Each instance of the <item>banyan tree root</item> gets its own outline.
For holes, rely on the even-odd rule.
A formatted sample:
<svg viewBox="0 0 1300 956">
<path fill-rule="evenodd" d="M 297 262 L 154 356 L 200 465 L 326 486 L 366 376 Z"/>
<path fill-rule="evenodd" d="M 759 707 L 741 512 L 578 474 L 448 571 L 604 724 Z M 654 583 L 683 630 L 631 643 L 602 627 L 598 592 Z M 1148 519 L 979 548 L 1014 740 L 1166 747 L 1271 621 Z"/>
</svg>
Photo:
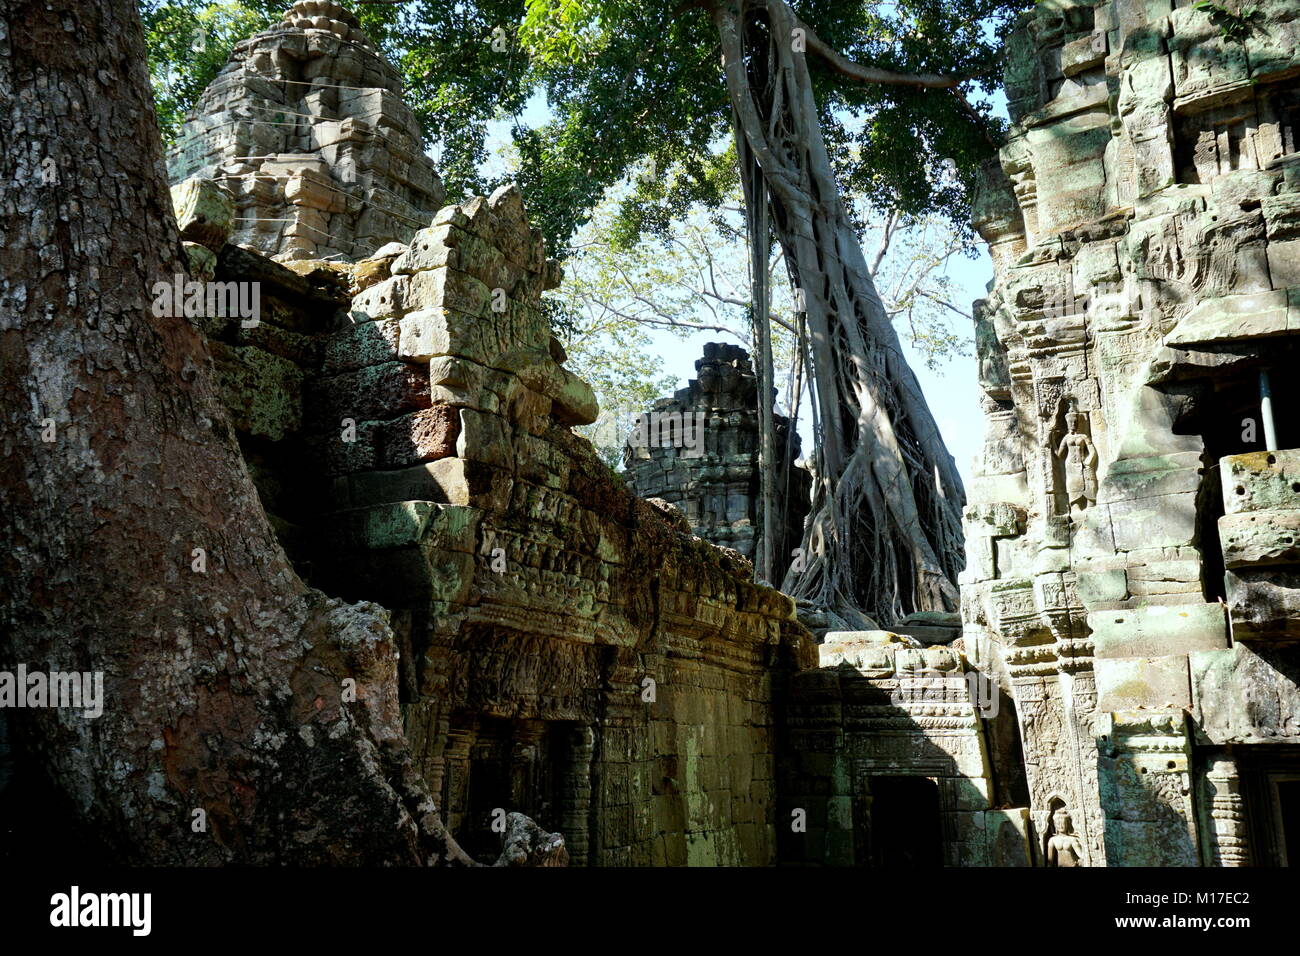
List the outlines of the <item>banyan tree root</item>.
<svg viewBox="0 0 1300 956">
<path fill-rule="evenodd" d="M 711 8 L 721 41 L 737 139 L 745 142 L 758 160 L 766 190 L 751 190 L 751 201 L 771 201 L 775 233 L 807 312 L 813 390 L 820 427 L 813 507 L 802 542 L 804 562 L 795 562 L 782 587 L 796 598 L 846 617 L 864 614 L 887 623 L 916 610 L 955 610 L 959 604 L 955 579 L 964 562 L 960 519 L 965 497 L 959 477 L 881 301 L 836 184 L 820 127 L 805 56 L 836 57 L 782 0 L 743 0 Z M 858 68 L 858 79 L 941 87 L 956 85 L 943 77 L 910 77 Z M 803 30 L 803 44 L 795 43 L 794 30 Z"/>
</svg>

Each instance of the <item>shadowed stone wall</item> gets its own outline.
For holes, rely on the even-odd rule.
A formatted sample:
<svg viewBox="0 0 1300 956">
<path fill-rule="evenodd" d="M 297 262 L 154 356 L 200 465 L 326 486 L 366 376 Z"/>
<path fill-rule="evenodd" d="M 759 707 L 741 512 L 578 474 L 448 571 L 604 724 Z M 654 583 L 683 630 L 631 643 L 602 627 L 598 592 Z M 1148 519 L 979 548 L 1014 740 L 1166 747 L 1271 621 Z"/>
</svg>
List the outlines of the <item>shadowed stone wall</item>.
<svg viewBox="0 0 1300 956">
<path fill-rule="evenodd" d="M 992 680 L 975 673 L 958 647 L 920 646 L 917 640 L 888 631 L 827 632 L 818 648 L 821 667 L 794 675 L 783 727 L 786 738 L 778 768 L 779 819 L 805 814 L 806 832 L 781 830 L 780 857 L 788 865 L 908 867 L 943 866 L 1027 866 L 1031 861 L 1027 808 L 1014 806 L 1014 780 L 997 781 L 998 775 L 1014 776 L 1008 760 L 996 767 L 997 750 L 989 748 L 999 719 L 1015 721 Z"/>
<path fill-rule="evenodd" d="M 342 269 L 290 270 L 247 250 L 217 243 L 217 276 L 261 281 L 265 308 L 258 326 L 204 318 L 234 424 L 263 500 L 304 576 L 330 594 L 375 600 L 391 610 L 401 646 L 404 716 L 415 759 L 459 839 L 480 856 L 494 855 L 499 839 L 491 828 L 503 811 L 522 810 L 565 836 L 573 862 L 612 865 L 769 865 L 775 862 L 775 722 L 789 672 L 812 663 L 812 644 L 784 594 L 753 584 L 749 561 L 694 537 L 680 514 L 637 499 L 569 427 L 596 419 L 592 390 L 563 367 L 564 355 L 539 309 L 539 295 L 559 278 L 513 187 L 442 210 L 408 245 Z"/>
<path fill-rule="evenodd" d="M 303 578 L 330 593 L 389 607 L 401 648 L 401 699 L 413 756 L 458 840 L 481 858 L 496 856 L 501 840 L 493 825 L 516 809 L 565 836 L 572 862 L 611 865 L 769 865 L 775 862 L 775 722 L 789 672 L 813 663 L 812 643 L 784 594 L 754 584 L 748 560 L 695 538 L 679 513 L 637 499 L 569 427 L 594 421 L 598 411 L 592 389 L 563 367 L 566 357 L 540 309 L 540 295 L 562 279 L 513 187 L 438 210 L 442 194 L 396 80 L 347 12 L 331 3 L 299 0 L 279 27 L 237 45 L 231 64 L 206 92 L 171 163 L 178 176 L 197 171 L 209 176 L 179 181 L 172 193 L 194 279 L 260 285 L 260 318 L 199 314 L 247 464 L 273 522 Z"/>
<path fill-rule="evenodd" d="M 749 561 L 692 535 L 695 517 L 633 495 L 569 429 L 596 418 L 592 391 L 564 368 L 565 356 L 539 311 L 539 294 L 561 281 L 512 188 L 431 213 L 404 235 L 349 229 L 368 259 L 288 268 L 227 241 L 240 222 L 240 192 L 190 180 L 173 191 L 194 275 L 262 284 L 260 322 L 202 316 L 237 433 L 263 500 L 304 576 L 331 593 L 383 602 L 402 641 L 402 701 L 415 761 L 465 844 L 484 852 L 500 811 L 523 810 L 564 835 L 578 864 L 775 863 L 836 864 L 1234 865 L 1287 863 L 1287 826 L 1300 826 L 1294 781 L 1300 778 L 1300 551 L 1300 424 L 1294 367 L 1300 324 L 1300 156 L 1297 152 L 1298 11 L 1273 0 L 1232 39 L 1202 11 L 1154 0 L 1092 4 L 1050 0 L 1024 18 L 1007 56 L 1011 137 L 981 183 L 975 222 L 990 246 L 996 282 L 975 312 L 982 403 L 988 428 L 967 511 L 962 636 L 954 641 L 946 620 L 911 621 L 912 632 L 823 633 L 819 660 L 787 597 L 753 583 Z M 745 525 L 725 472 L 692 474 L 731 533 Z M 290 260 L 328 253 L 287 232 L 254 247 Z M 668 411 L 714 411 L 700 379 Z M 738 356 L 705 358 L 722 380 L 744 381 Z M 1260 372 L 1268 372 L 1277 437 L 1267 441 Z M 972 672 L 997 688 L 978 700 Z"/>
</svg>

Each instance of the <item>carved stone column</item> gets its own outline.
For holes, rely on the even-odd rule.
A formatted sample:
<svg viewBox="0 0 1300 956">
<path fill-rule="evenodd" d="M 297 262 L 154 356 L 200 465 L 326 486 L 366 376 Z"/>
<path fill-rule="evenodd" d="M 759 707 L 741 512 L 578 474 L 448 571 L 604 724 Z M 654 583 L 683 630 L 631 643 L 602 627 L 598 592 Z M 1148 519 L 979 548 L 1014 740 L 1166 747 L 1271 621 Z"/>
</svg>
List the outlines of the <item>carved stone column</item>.
<svg viewBox="0 0 1300 956">
<path fill-rule="evenodd" d="M 412 751 L 417 754 L 429 791 L 439 802 L 440 810 L 444 801 L 444 787 L 446 780 L 446 757 L 450 720 L 437 703 L 421 702 L 410 707 L 409 714 L 418 714 L 424 718 L 419 727 L 412 718 L 408 718 L 407 728 L 419 729 L 419 739 L 412 739 Z M 408 738 L 416 737 L 408 729 Z"/>
<path fill-rule="evenodd" d="M 1186 711 L 1174 708 L 1103 713 L 1098 720 L 1099 759 L 1098 780 L 1105 820 L 1106 857 L 1129 866 L 1197 866 L 1200 861 L 1197 820 L 1193 805 L 1191 777 L 1191 743 L 1188 736 Z"/>
<path fill-rule="evenodd" d="M 1213 866 L 1238 867 L 1251 866 L 1251 852 L 1236 760 L 1224 757 L 1213 760 L 1208 767 L 1204 781 L 1206 824 L 1208 863 Z"/>
<path fill-rule="evenodd" d="M 454 833 L 458 830 L 467 810 L 472 748 L 478 736 L 477 727 L 462 727 L 449 731 L 444 754 L 445 791 L 443 812 L 448 828 Z"/>
<path fill-rule="evenodd" d="M 593 729 L 589 726 L 579 726 L 572 730 L 569 737 L 570 755 L 562 774 L 561 791 L 563 802 L 559 827 L 565 837 L 571 866 L 586 866 L 588 853 L 591 795 L 591 768 L 595 739 Z"/>
<path fill-rule="evenodd" d="M 541 775 L 541 769 L 537 764 L 543 753 L 542 741 L 545 731 L 545 722 L 538 720 L 525 720 L 515 723 L 511 730 L 510 791 L 511 809 L 521 809 L 533 816 L 540 810 L 535 803 L 539 790 L 537 783 Z M 549 825 L 553 825 L 554 821 L 544 821 Z"/>
</svg>

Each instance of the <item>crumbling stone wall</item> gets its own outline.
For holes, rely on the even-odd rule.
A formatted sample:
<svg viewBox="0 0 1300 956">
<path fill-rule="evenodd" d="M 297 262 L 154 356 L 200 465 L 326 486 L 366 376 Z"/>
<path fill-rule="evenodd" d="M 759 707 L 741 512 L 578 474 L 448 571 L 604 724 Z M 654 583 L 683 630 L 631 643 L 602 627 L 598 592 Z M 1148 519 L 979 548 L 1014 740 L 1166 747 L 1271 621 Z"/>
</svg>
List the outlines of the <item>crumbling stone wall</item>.
<svg viewBox="0 0 1300 956">
<path fill-rule="evenodd" d="M 194 279 L 260 283 L 260 318 L 200 316 L 251 475 L 290 555 L 306 580 L 330 594 L 377 601 L 390 609 L 401 646 L 401 693 L 406 731 L 416 762 L 462 845 L 482 856 L 496 856 L 503 813 L 519 809 L 566 837 L 571 862 L 608 865 L 769 864 L 775 862 L 775 721 L 789 673 L 812 662 L 812 644 L 785 595 L 754 584 L 747 559 L 699 540 L 676 510 L 639 500 L 570 427 L 596 420 L 592 389 L 563 367 L 566 357 L 540 309 L 540 295 L 562 279 L 513 186 L 433 213 L 442 195 L 427 160 L 392 148 L 416 140 L 395 79 L 339 6 L 299 0 L 281 27 L 238 45 L 230 66 L 204 95 L 189 152 L 218 181 L 186 180 L 172 190 Z M 306 196 L 321 175 L 333 184 L 355 162 L 360 200 L 401 188 L 419 228 L 402 229 L 359 208 L 331 214 L 326 228 L 344 244 L 313 245 L 306 228 L 248 228 L 247 215 L 284 215 L 314 226 Z M 307 112 L 292 138 L 245 109 L 305 83 L 311 84 L 305 99 L 274 101 Z M 231 166 L 251 142 L 313 156 L 322 165 Z M 240 118 L 231 139 L 212 138 L 221 112 Z M 337 253 L 341 262 L 296 261 Z"/>
<path fill-rule="evenodd" d="M 539 294 L 560 280 L 512 189 L 443 209 L 406 242 L 379 249 L 380 233 L 353 232 L 370 257 L 335 268 L 304 262 L 294 272 L 225 240 L 240 198 L 194 184 L 175 192 L 195 275 L 263 283 L 266 296 L 259 325 L 203 318 L 251 472 L 293 555 L 309 581 L 343 597 L 375 599 L 396 611 L 406 729 L 418 762 L 456 832 L 472 847 L 503 810 L 522 809 L 565 835 L 577 863 L 754 863 L 789 862 L 869 862 L 879 854 L 878 804 L 933 776 L 943 863 L 1230 865 L 1285 862 L 1276 783 L 1300 768 L 1296 514 L 1300 512 L 1300 445 L 1294 375 L 1300 294 L 1300 160 L 1296 148 L 1297 12 L 1275 0 L 1238 40 L 1225 37 L 1204 12 L 1155 0 L 1093 4 L 1050 0 L 1026 17 L 1009 50 L 1008 100 L 1015 126 L 976 201 L 976 224 L 990 245 L 997 281 L 975 317 L 987 439 L 965 517 L 968 555 L 959 643 L 936 621 L 913 621 L 917 634 L 823 634 L 822 668 L 788 598 L 754 583 L 745 557 L 701 541 L 676 509 L 635 497 L 568 428 L 596 417 L 591 389 L 564 369 L 564 355 L 539 312 Z M 974 669 L 997 682 L 1023 751 L 1024 796 L 1007 779 L 1018 758 L 976 709 L 963 675 Z M 260 247 L 290 260 L 323 253 L 286 234 Z M 1266 438 L 1259 372 L 1270 371 L 1276 440 Z M 912 692 L 935 680 L 943 700 Z"/>
<path fill-rule="evenodd" d="M 623 454 L 628 484 L 640 497 L 663 499 L 683 511 L 694 532 L 712 543 L 736 550 L 752 560 L 760 531 L 759 422 L 757 381 L 748 353 L 737 345 L 710 342 L 695 365 L 698 376 L 669 398 L 660 399 L 638 421 L 626 443 Z M 802 536 L 803 523 L 809 509 L 811 474 L 795 465 L 802 443 L 786 417 L 774 414 L 776 492 L 779 508 L 776 577 L 782 577 Z"/>
<path fill-rule="evenodd" d="M 325 354 L 369 364 L 316 382 L 322 423 L 376 400 L 411 420 L 413 424 L 378 441 L 380 460 L 372 462 L 364 438 L 336 464 L 329 546 L 339 592 L 362 594 L 410 614 L 409 730 L 420 764 L 455 828 L 485 830 L 496 807 L 523 809 L 566 835 L 574 861 L 618 865 L 773 862 L 773 699 L 783 674 L 809 653 L 788 598 L 750 583 L 747 562 L 693 539 L 680 518 L 636 499 L 567 426 L 596 419 L 591 389 L 562 367 L 563 354 L 539 309 L 540 292 L 560 279 L 557 267 L 543 258 L 540 235 L 528 229 L 517 191 L 503 188 L 491 197 L 447 208 L 389 266 L 390 275 L 353 298 L 350 327 L 325 347 Z M 403 384 L 383 389 L 369 383 L 376 375 L 397 377 Z"/>
<path fill-rule="evenodd" d="M 410 244 L 349 267 L 356 295 L 340 295 L 338 270 L 293 271 L 239 247 L 221 245 L 216 274 L 260 281 L 267 293 L 260 325 L 245 330 L 238 320 L 204 320 L 237 431 L 265 503 L 305 576 L 328 593 L 375 600 L 391 609 L 401 641 L 405 723 L 418 762 L 453 829 L 469 848 L 490 852 L 498 811 L 523 810 L 566 837 L 573 862 L 616 865 L 769 864 L 775 862 L 775 714 L 788 672 L 811 663 L 811 645 L 788 597 L 754 584 L 747 560 L 695 538 L 680 514 L 637 499 L 568 426 L 594 420 L 597 409 L 589 387 L 563 368 L 564 355 L 540 311 L 539 294 L 560 278 L 512 187 L 493 195 L 446 208 Z"/>
<path fill-rule="evenodd" d="M 396 71 L 383 59 L 351 13 L 329 0 L 296 0 L 279 25 L 236 44 L 229 63 L 203 93 L 168 156 L 169 176 L 174 183 L 193 176 L 214 179 L 228 187 L 235 199 L 235 227 L 232 242 L 281 259 L 363 258 L 391 241 L 404 241 L 429 221 L 444 199 L 442 184 L 423 148 L 419 125 L 402 98 L 402 84 Z"/>
<path fill-rule="evenodd" d="M 1300 503 L 1300 483 L 1287 484 L 1297 453 L 1294 376 L 1300 297 L 1300 158 L 1297 145 L 1300 10 L 1287 0 L 1263 2 L 1238 39 L 1227 35 L 1206 11 L 1164 0 L 1049 1 L 1027 15 L 1010 43 L 1006 88 L 1013 129 L 976 202 L 976 225 L 990 245 L 997 280 L 989 299 L 977 304 L 976 329 L 987 437 L 966 514 L 968 566 L 962 578 L 966 652 L 976 665 L 1000 674 L 1017 708 L 1026 763 L 1035 846 L 1040 860 L 1055 835 L 1056 809 L 1068 810 L 1084 865 L 1239 863 L 1272 840 L 1268 799 L 1246 800 L 1227 743 L 1267 747 L 1295 741 L 1296 652 L 1278 641 L 1295 633 L 1297 584 L 1291 529 Z M 1272 370 L 1278 442 L 1266 450 L 1259 373 Z"/>
</svg>

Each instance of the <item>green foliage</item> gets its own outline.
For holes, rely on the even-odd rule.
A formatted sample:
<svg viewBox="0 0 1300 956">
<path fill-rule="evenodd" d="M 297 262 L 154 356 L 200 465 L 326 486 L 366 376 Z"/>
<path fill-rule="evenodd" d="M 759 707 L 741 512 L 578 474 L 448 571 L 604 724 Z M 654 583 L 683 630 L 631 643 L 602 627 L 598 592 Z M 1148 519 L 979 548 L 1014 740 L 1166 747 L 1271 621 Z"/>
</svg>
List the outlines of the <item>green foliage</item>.
<svg viewBox="0 0 1300 956">
<path fill-rule="evenodd" d="M 708 312 L 743 341 L 748 329 L 734 302 L 748 297 L 743 227 L 737 215 L 738 173 L 715 31 L 705 9 L 610 0 L 413 0 L 400 4 L 353 5 L 363 27 L 406 79 L 405 97 L 422 122 L 426 143 L 435 146 L 449 197 L 488 192 L 507 177 L 520 180 L 533 218 L 556 253 L 573 258 L 564 299 L 553 299 L 556 326 L 569 346 L 575 370 L 594 382 L 603 402 L 644 405 L 665 387 L 658 359 L 636 357 L 650 342 L 637 318 L 603 326 L 580 303 L 617 300 L 614 288 L 596 289 L 582 276 L 635 277 L 619 294 L 639 294 L 657 316 L 689 324 Z M 931 364 L 966 345 L 954 331 L 940 262 L 966 230 L 968 185 L 999 127 L 980 106 L 986 122 L 978 125 L 950 92 L 864 84 L 826 70 L 813 60 L 821 123 L 842 189 L 865 242 L 876 242 L 881 222 L 872 209 L 897 208 L 929 238 L 913 241 L 901 234 L 879 277 L 882 297 Z M 793 5 L 825 41 L 855 60 L 895 70 L 969 76 L 968 91 L 995 86 L 1000 74 L 999 46 L 1014 13 L 1029 0 L 902 0 L 892 3 L 810 0 Z M 165 138 L 173 136 L 200 93 L 224 66 L 236 41 L 279 21 L 289 0 L 142 0 L 154 84 Z M 492 168 L 488 130 L 494 122 L 518 117 L 538 90 L 544 92 L 552 117 L 536 130 L 514 121 L 512 163 Z M 718 250 L 720 272 L 745 284 L 731 290 L 731 304 L 701 294 L 685 250 Z M 793 355 L 789 334 L 774 327 L 779 366 L 788 368 Z M 773 286 L 775 316 L 791 318 L 780 281 Z M 599 227 L 579 238 L 599 206 Z M 606 203 L 607 189 L 619 182 L 631 182 Z"/>
<path fill-rule="evenodd" d="M 719 154 L 730 136 L 729 107 L 719 61 L 716 32 L 703 5 L 632 4 L 623 0 L 530 0 L 521 34 L 557 118 L 549 128 L 531 133 L 520 143 L 528 195 L 542 198 L 543 228 L 551 242 L 564 241 L 584 222 L 604 186 L 651 159 L 658 171 L 674 171 L 672 178 L 642 183 L 618 213 L 625 242 L 641 232 L 660 233 L 690 205 L 717 206 L 733 166 Z M 979 122 L 952 92 L 863 83 L 832 72 L 811 56 L 821 122 L 843 194 L 861 196 L 872 208 L 901 208 L 911 216 L 942 215 L 967 230 L 969 186 L 1002 129 L 986 104 L 974 106 Z M 903 72 L 927 72 L 968 78 L 964 91 L 993 90 L 1000 84 L 1001 42 L 1018 12 L 1032 5 L 1031 0 L 900 0 L 891 3 L 808 0 L 791 4 L 822 39 L 855 61 Z M 939 176 L 948 158 L 955 162 L 955 177 Z"/>
<path fill-rule="evenodd" d="M 145 29 L 150 71 L 159 121 L 165 144 L 169 144 L 178 132 L 187 112 L 205 88 L 225 65 L 236 42 L 279 21 L 285 4 L 263 0 L 231 0 L 216 2 L 141 0 L 140 8 Z"/>
<path fill-rule="evenodd" d="M 618 213 L 634 188 L 634 180 L 610 190 L 575 236 L 563 285 L 544 300 L 553 327 L 569 353 L 568 368 L 593 385 L 603 411 L 597 424 L 579 429 L 611 465 L 620 461 L 622 443 L 637 414 L 678 385 L 664 373 L 660 354 L 668 334 L 683 337 L 705 333 L 712 339 L 737 343 L 753 350 L 748 248 L 740 213 L 738 187 L 725 194 L 723 205 L 713 211 L 696 206 L 670 221 L 663 231 L 626 241 Z M 953 355 L 969 354 L 971 317 L 956 305 L 947 265 L 967 247 L 943 217 L 932 217 L 892 231 L 875 278 L 883 303 L 927 365 L 936 370 Z M 790 412 L 797 318 L 787 282 L 771 283 L 772 345 L 779 407 Z M 889 219 L 863 211 L 864 235 L 871 250 L 881 248 Z M 779 276 L 781 267 L 779 252 L 770 263 L 770 274 Z"/>
<path fill-rule="evenodd" d="M 677 322 L 694 324 L 698 304 L 691 291 L 691 265 L 683 249 L 664 249 L 662 242 L 644 242 L 625 250 L 612 241 L 614 200 L 598 205 L 594 217 L 575 238 L 576 251 L 566 263 L 566 278 L 562 286 L 544 300 L 556 334 L 568 350 L 568 368 L 593 386 L 601 407 L 601 417 L 595 424 L 576 429 L 593 443 L 603 460 L 615 468 L 621 464 L 622 444 L 636 416 L 677 385 L 674 377 L 664 373 L 662 359 L 650 330 Z"/>
<path fill-rule="evenodd" d="M 1244 43 L 1252 28 L 1252 23 L 1263 15 L 1258 7 L 1241 7 L 1235 12 L 1221 4 L 1208 0 L 1198 0 L 1192 6 L 1196 9 L 1207 13 L 1213 25 L 1219 28 L 1221 37 L 1239 43 Z"/>
<path fill-rule="evenodd" d="M 627 245 L 643 233 L 661 234 L 692 205 L 716 209 L 736 182 L 727 97 L 718 54 L 718 39 L 705 4 L 646 3 L 630 0 L 411 0 L 400 4 L 353 4 L 363 27 L 406 80 L 405 98 L 421 121 L 426 144 L 437 147 L 437 165 L 452 198 L 489 192 L 498 182 L 481 174 L 490 123 L 511 119 L 521 159 L 521 187 L 552 249 L 562 256 L 608 187 L 652 163 L 657 175 L 642 180 L 617 213 L 615 237 Z M 830 71 L 811 57 L 821 121 L 843 194 L 860 196 L 875 208 L 901 208 L 914 217 L 939 214 L 966 229 L 968 187 L 1001 127 L 986 104 L 975 106 L 979 123 L 951 92 L 862 83 Z M 904 72 L 931 72 L 967 78 L 966 94 L 995 89 L 1001 77 L 1000 43 L 1016 14 L 1033 0 L 797 0 L 791 6 L 825 41 L 855 61 Z M 164 139 L 174 136 L 185 113 L 226 61 L 235 40 L 279 21 L 289 0 L 141 0 Z M 537 93 L 543 93 L 553 117 L 541 128 L 529 129 L 516 120 Z M 950 158 L 958 175 L 945 181 L 938 173 Z M 198 31 L 206 40 L 202 52 L 189 49 Z"/>
<path fill-rule="evenodd" d="M 524 16 L 523 0 L 413 0 L 398 4 L 345 4 L 356 14 L 366 32 L 405 79 L 404 97 L 421 122 L 425 144 L 439 148 L 438 169 L 451 198 L 488 193 L 500 183 L 481 177 L 478 166 L 487 158 L 486 133 L 491 122 L 520 113 L 534 85 L 527 58 L 513 38 L 514 25 Z M 202 91 L 225 64 L 236 41 L 279 21 L 292 0 L 140 0 L 150 60 L 149 65 L 165 144 L 169 144 Z M 206 40 L 202 53 L 189 49 L 198 31 Z"/>
<path fill-rule="evenodd" d="M 931 370 L 938 372 L 951 357 L 970 355 L 972 343 L 969 304 L 956 299 L 959 293 L 948 270 L 952 260 L 969 252 L 969 246 L 946 219 L 940 216 L 930 216 L 894 233 L 886 256 L 874 278 L 882 302 L 899 332 Z M 867 228 L 867 248 L 879 239 L 879 228 L 869 221 Z"/>
<path fill-rule="evenodd" d="M 384 52 L 406 80 L 405 99 L 422 124 L 426 144 L 438 148 L 437 165 L 450 199 L 489 194 L 502 180 L 482 176 L 479 169 L 489 156 L 487 141 L 490 123 L 519 118 L 536 86 L 527 55 L 520 48 L 515 34 L 523 12 L 523 0 L 413 0 L 400 5 L 401 15 Z"/>
<path fill-rule="evenodd" d="M 622 446 L 637 414 L 649 408 L 655 399 L 670 393 L 676 386 L 676 377 L 663 373 L 663 362 L 645 328 L 632 323 L 617 323 L 598 331 L 585 327 L 565 337 L 569 358 L 565 367 L 591 385 L 600 403 L 600 416 L 595 424 L 579 427 L 574 430 L 591 441 L 602 459 L 616 471 L 621 465 Z"/>
</svg>

